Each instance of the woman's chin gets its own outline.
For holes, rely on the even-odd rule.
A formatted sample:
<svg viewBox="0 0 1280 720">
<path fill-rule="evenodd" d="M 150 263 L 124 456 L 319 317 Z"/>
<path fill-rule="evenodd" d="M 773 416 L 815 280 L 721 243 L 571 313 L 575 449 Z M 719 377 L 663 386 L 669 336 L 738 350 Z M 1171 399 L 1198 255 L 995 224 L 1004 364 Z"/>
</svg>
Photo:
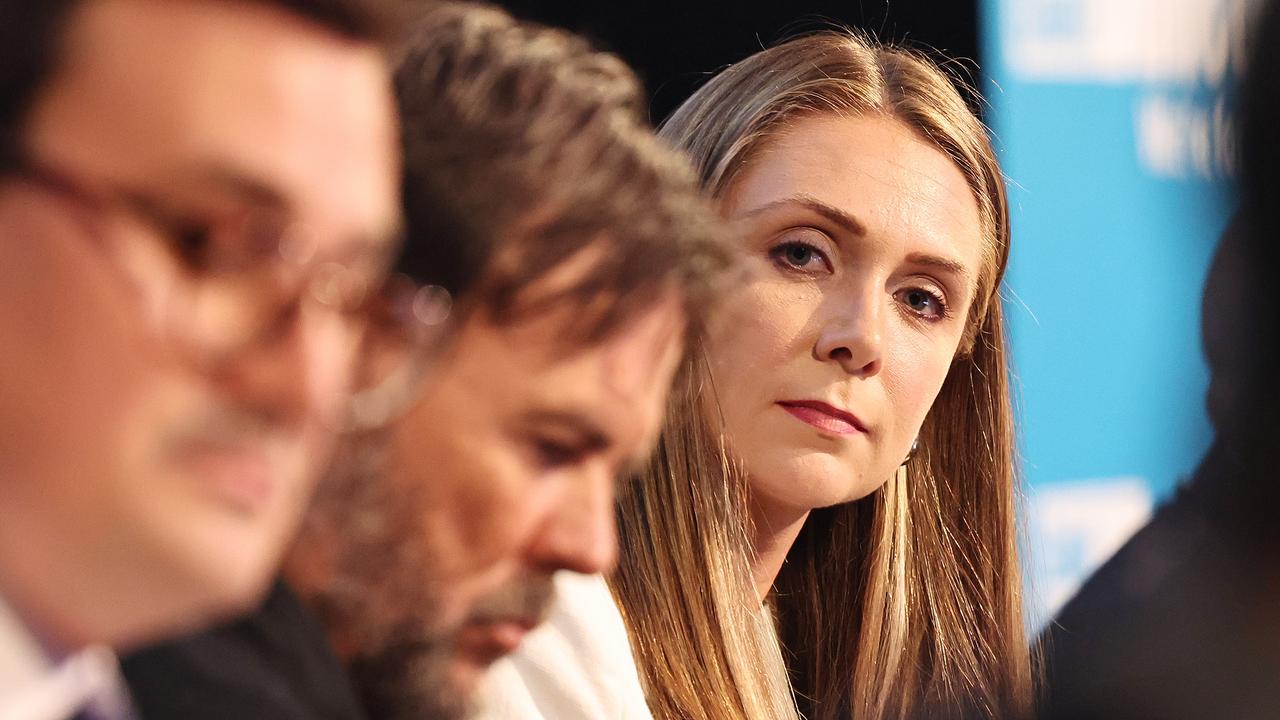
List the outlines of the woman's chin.
<svg viewBox="0 0 1280 720">
<path fill-rule="evenodd" d="M 890 473 L 882 480 L 872 480 L 861 475 L 847 463 L 828 455 L 814 453 L 799 457 L 777 458 L 774 463 L 759 457 L 760 462 L 748 464 L 751 489 L 755 502 L 775 508 L 771 513 L 780 515 L 788 511 L 798 515 L 812 510 L 834 506 L 860 500 L 875 492 L 889 479 Z"/>
</svg>

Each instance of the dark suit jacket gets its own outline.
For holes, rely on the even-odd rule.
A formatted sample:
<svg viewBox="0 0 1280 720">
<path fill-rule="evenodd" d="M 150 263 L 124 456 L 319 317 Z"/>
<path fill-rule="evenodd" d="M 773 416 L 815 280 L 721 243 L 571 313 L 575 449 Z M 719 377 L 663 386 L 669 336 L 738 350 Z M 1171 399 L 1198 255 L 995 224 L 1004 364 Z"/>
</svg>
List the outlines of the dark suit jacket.
<svg viewBox="0 0 1280 720">
<path fill-rule="evenodd" d="M 1230 483 L 1231 464 L 1217 447 L 1207 455 L 1195 479 L 1083 587 L 1040 640 L 1046 658 L 1045 695 L 1040 720 L 1194 720 L 1280 718 L 1280 579 L 1275 554 L 1265 537 L 1241 531 L 1237 512 L 1231 511 L 1214 490 Z"/>
<path fill-rule="evenodd" d="M 260 611 L 232 624 L 168 644 L 153 647 L 126 658 L 121 665 L 142 720 L 359 720 L 365 718 L 343 667 L 330 648 L 321 626 L 282 582 L 277 584 Z"/>
</svg>

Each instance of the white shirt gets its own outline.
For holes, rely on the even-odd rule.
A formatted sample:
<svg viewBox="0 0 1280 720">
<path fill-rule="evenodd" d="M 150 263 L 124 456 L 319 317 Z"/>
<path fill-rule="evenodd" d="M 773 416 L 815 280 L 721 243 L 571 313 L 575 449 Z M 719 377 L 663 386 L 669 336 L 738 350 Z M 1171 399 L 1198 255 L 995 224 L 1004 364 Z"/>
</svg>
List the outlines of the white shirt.
<svg viewBox="0 0 1280 720">
<path fill-rule="evenodd" d="M 547 621 L 527 636 L 518 651 L 494 664 L 481 691 L 479 720 L 651 720 L 621 615 L 602 576 L 560 572 L 555 579 L 557 600 Z"/>
<path fill-rule="evenodd" d="M 92 717 L 107 720 L 129 720 L 134 717 L 116 656 L 109 648 L 102 646 L 86 647 L 56 663 L 48 657 L 35 637 L 5 602 L 0 597 L 0 718 L 7 720 L 65 720 L 82 711 L 88 711 Z"/>
</svg>

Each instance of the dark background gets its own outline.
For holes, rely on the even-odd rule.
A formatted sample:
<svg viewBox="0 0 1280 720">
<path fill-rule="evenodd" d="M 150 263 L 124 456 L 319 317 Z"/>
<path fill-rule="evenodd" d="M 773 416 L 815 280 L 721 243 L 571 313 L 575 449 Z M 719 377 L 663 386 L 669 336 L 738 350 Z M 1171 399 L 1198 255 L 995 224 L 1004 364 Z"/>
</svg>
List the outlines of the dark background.
<svg viewBox="0 0 1280 720">
<path fill-rule="evenodd" d="M 713 71 L 796 33 L 838 24 L 867 30 L 880 39 L 941 51 L 948 57 L 962 59 L 972 75 L 975 64 L 980 62 L 977 27 L 977 0 L 876 0 L 740 2 L 725 0 L 646 1 L 640 0 L 502 0 L 498 3 L 520 17 L 567 28 L 588 36 L 600 47 L 618 53 L 636 69 L 646 83 L 650 95 L 652 120 L 661 121 Z"/>
</svg>

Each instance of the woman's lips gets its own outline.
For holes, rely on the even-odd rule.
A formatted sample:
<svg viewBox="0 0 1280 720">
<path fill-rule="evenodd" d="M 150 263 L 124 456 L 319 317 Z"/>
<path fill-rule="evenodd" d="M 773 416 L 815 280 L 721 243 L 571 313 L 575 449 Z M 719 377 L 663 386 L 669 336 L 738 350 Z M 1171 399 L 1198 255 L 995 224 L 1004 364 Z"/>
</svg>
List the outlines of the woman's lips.
<svg viewBox="0 0 1280 720">
<path fill-rule="evenodd" d="M 841 410 L 821 401 L 781 401 L 776 403 L 796 418 L 822 431 L 839 435 L 849 435 L 868 432 L 856 417 L 846 411 Z"/>
</svg>

